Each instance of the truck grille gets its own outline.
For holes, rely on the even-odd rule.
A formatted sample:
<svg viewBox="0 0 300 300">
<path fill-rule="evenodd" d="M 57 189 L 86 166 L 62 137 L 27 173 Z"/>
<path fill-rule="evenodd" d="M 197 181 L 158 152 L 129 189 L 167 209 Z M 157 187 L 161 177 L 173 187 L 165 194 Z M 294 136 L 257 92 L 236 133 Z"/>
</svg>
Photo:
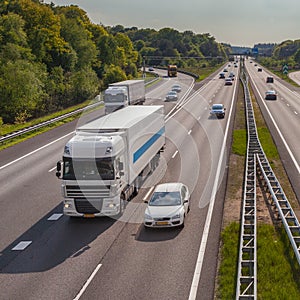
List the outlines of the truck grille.
<svg viewBox="0 0 300 300">
<path fill-rule="evenodd" d="M 86 198 L 90 199 L 91 198 L 95 198 L 99 199 L 105 197 L 109 197 L 110 195 L 110 186 L 89 186 L 79 185 L 81 186 L 76 185 L 72 186 L 68 185 L 66 187 L 66 196 L 69 198 Z"/>
<path fill-rule="evenodd" d="M 92 200 L 90 201 L 86 199 L 75 199 L 75 206 L 78 213 L 91 214 L 99 213 L 100 212 L 102 208 L 103 200 L 99 200 L 95 201 Z"/>
</svg>

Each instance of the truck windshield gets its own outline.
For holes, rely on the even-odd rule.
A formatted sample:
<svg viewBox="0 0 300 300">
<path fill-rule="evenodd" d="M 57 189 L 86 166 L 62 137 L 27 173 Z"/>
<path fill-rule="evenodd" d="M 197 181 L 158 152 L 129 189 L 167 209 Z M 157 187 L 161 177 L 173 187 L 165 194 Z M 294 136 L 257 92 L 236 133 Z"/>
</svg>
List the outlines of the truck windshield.
<svg viewBox="0 0 300 300">
<path fill-rule="evenodd" d="M 106 94 L 104 98 L 104 102 L 107 103 L 123 103 L 125 100 L 125 95 L 123 94 L 108 95 Z"/>
<path fill-rule="evenodd" d="M 70 180 L 114 180 L 114 166 L 112 158 L 107 158 L 85 159 L 79 159 L 65 158 L 64 156 L 64 166 L 63 179 Z"/>
</svg>

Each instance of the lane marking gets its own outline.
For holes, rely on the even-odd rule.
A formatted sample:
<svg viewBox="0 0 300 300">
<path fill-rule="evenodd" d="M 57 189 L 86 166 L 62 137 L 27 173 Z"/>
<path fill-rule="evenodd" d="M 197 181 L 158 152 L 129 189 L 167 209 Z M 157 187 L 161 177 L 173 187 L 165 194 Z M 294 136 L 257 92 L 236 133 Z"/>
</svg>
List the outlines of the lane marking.
<svg viewBox="0 0 300 300">
<path fill-rule="evenodd" d="M 33 154 L 34 154 L 39 151 L 44 149 L 49 146 L 66 137 L 72 134 L 74 134 L 75 131 L 73 131 L 69 133 L 49 143 L 23 156 L 0 167 L 0 171 L 1 170 L 21 160 Z"/>
<path fill-rule="evenodd" d="M 147 199 L 154 188 L 154 186 L 152 186 L 146 194 L 143 199 L 144 202 L 146 199 Z"/>
<path fill-rule="evenodd" d="M 98 264 L 94 271 L 93 272 L 84 285 L 80 291 L 77 295 L 73 300 L 79 300 L 82 295 L 94 277 L 102 265 L 103 264 Z"/>
<path fill-rule="evenodd" d="M 192 282 L 189 296 L 188 300 L 194 300 L 196 299 L 198 287 L 200 279 L 203 262 L 209 233 L 212 216 L 216 195 L 218 188 L 219 177 L 221 172 L 221 169 L 224 157 L 225 150 L 229 128 L 233 107 L 232 103 L 234 102 L 236 91 L 237 84 L 234 85 L 234 90 L 232 98 L 230 112 L 228 118 L 221 150 L 216 172 L 216 174 L 211 196 L 211 198 L 209 202 L 209 206 L 208 211 L 206 217 L 205 224 L 200 245 L 197 259 L 194 273 Z"/>
<path fill-rule="evenodd" d="M 192 130 L 193 129 L 189 130 L 188 135 L 190 135 L 192 131 Z"/>
<path fill-rule="evenodd" d="M 64 215 L 61 213 L 54 213 L 54 214 L 50 216 L 47 220 L 50 221 L 55 221 L 62 217 Z"/>
<path fill-rule="evenodd" d="M 172 158 L 175 158 L 176 154 L 177 156 L 178 150 L 176 150 L 174 154 L 173 153 Z"/>
<path fill-rule="evenodd" d="M 21 251 L 27 248 L 32 242 L 33 241 L 23 241 L 19 242 L 14 248 L 11 249 L 14 251 Z"/>
<path fill-rule="evenodd" d="M 300 167 L 297 161 L 288 145 L 288 144 L 283 136 L 283 135 L 280 130 L 268 107 L 265 102 L 266 101 L 262 101 L 262 102 L 266 109 L 272 122 L 280 137 L 290 156 L 296 169 L 300 175 Z M 263 99 L 261 94 L 257 86 L 253 80 L 254 87 L 256 88 L 256 89 L 258 93 L 261 98 L 261 100 Z M 289 106 L 288 103 L 287 105 Z"/>
<path fill-rule="evenodd" d="M 54 167 L 47 171 L 49 172 L 49 173 L 55 170 L 57 167 L 56 166 Z"/>
<path fill-rule="evenodd" d="M 298 115 L 298 112 L 296 111 L 293 112 L 297 115 Z"/>
</svg>

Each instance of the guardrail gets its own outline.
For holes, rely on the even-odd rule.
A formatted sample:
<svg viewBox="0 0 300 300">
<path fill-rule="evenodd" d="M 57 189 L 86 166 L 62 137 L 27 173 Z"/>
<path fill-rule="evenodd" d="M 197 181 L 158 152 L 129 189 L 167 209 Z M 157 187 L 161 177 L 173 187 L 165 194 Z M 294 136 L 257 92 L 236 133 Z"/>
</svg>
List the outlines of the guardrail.
<svg viewBox="0 0 300 300">
<path fill-rule="evenodd" d="M 90 109 L 94 107 L 104 103 L 103 101 L 99 101 L 95 103 L 69 113 L 60 116 L 40 123 L 14 132 L 8 134 L 0 137 L 0 143 L 8 140 L 22 135 L 40 128 L 51 124 L 64 119 L 82 112 L 86 110 L 86 109 Z M 156 77 L 146 82 L 145 83 L 145 87 L 146 86 L 158 80 L 158 77 Z"/>
<path fill-rule="evenodd" d="M 237 282 L 236 293 L 236 299 L 256 299 L 257 289 L 257 275 L 256 234 L 257 229 L 256 218 L 256 158 L 255 153 L 261 148 L 258 140 L 256 127 L 251 100 L 247 85 L 247 84 L 243 78 L 244 73 L 242 72 L 240 78 L 243 83 L 245 94 L 246 119 L 248 136 L 246 162 L 242 208 L 239 253 Z"/>
<path fill-rule="evenodd" d="M 49 125 L 53 123 L 64 119 L 82 112 L 87 109 L 88 109 L 92 108 L 101 104 L 103 104 L 103 101 L 101 101 L 87 106 L 84 108 L 79 109 L 74 111 L 55 118 L 49 120 L 23 129 L 6 135 L 1 137 L 0 138 L 0 143 L 13 138 L 20 136 L 24 134 L 35 130 L 45 126 Z"/>
<path fill-rule="evenodd" d="M 248 87 L 248 77 L 242 72 L 240 78 L 244 87 L 245 94 L 246 116 L 248 137 L 248 141 L 243 199 L 240 238 L 239 254 L 238 269 L 236 291 L 236 299 L 257 299 L 257 266 L 256 243 L 256 173 L 259 177 L 258 178 L 264 181 L 266 191 L 270 194 L 269 203 L 274 208 L 273 211 L 277 213 L 278 218 L 282 221 L 286 232 L 288 236 L 299 265 L 300 265 L 300 224 L 284 192 L 271 167 L 260 143 L 257 132 L 251 99 Z M 247 78 L 243 79 L 243 74 Z"/>
</svg>

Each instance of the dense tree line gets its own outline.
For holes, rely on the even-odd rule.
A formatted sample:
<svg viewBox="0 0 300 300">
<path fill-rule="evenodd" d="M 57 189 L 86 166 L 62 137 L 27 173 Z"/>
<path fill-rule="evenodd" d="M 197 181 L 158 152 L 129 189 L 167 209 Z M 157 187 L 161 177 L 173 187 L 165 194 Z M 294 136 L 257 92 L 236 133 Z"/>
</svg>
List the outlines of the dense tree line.
<svg viewBox="0 0 300 300">
<path fill-rule="evenodd" d="M 216 42 L 214 38 L 208 34 L 195 34 L 189 30 L 182 33 L 170 28 L 165 28 L 158 31 L 151 29 L 125 28 L 120 25 L 113 27 L 93 24 L 89 19 L 85 11 L 75 5 L 65 6 L 56 6 L 52 3 L 47 5 L 41 0 L 5 0 L 0 2 L 0 119 L 5 123 L 18 123 L 56 111 L 92 98 L 110 83 L 135 77 L 143 62 L 143 58 L 147 57 L 147 64 L 167 64 L 174 61 L 181 67 L 192 64 L 217 63 L 216 57 L 225 57 L 228 52 L 228 48 Z M 151 56 L 156 56 L 161 58 L 151 60 Z"/>
<path fill-rule="evenodd" d="M 300 39 L 297 40 L 288 40 L 284 41 L 279 44 L 261 44 L 256 46 L 260 49 L 268 48 L 268 52 L 260 51 L 262 53 L 267 53 L 261 56 L 257 59 L 266 66 L 271 68 L 280 70 L 283 65 L 288 65 L 290 69 L 300 69 Z"/>
</svg>

